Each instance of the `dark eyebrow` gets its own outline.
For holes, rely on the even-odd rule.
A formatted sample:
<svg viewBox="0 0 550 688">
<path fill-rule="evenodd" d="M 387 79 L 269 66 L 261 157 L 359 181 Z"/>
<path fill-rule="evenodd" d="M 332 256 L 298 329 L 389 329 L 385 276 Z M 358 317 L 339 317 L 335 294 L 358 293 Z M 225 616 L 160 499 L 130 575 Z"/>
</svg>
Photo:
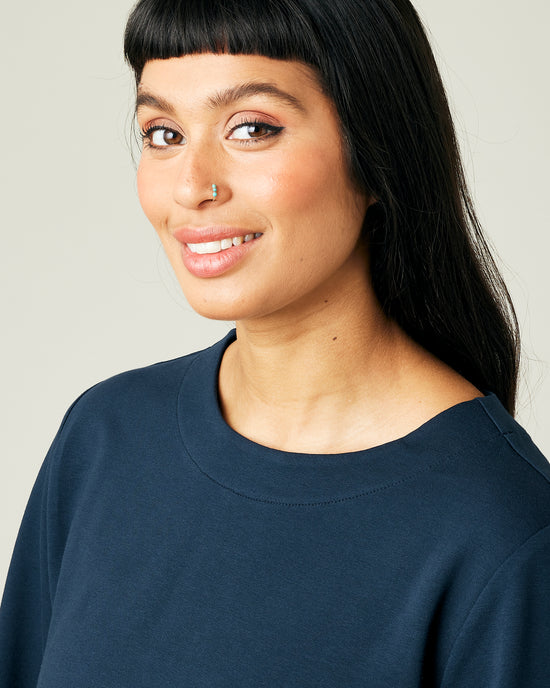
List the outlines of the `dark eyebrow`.
<svg viewBox="0 0 550 688">
<path fill-rule="evenodd" d="M 267 95 L 288 105 L 299 112 L 304 113 L 305 108 L 298 98 L 280 89 L 275 84 L 259 82 L 248 82 L 225 89 L 214 94 L 207 99 L 207 103 L 210 108 L 215 109 L 230 105 L 239 100 L 256 95 Z M 136 112 L 142 107 L 151 107 L 162 111 L 171 116 L 176 116 L 176 111 L 173 105 L 163 98 L 143 90 L 138 90 L 136 101 Z"/>
<path fill-rule="evenodd" d="M 305 112 L 305 108 L 298 98 L 280 89 L 275 84 L 259 82 L 249 82 L 237 85 L 218 92 L 208 98 L 208 103 L 211 108 L 217 108 L 229 105 L 244 98 L 256 95 L 267 95 L 288 105 L 301 113 Z"/>
<path fill-rule="evenodd" d="M 144 91 L 138 91 L 136 101 L 136 112 L 142 107 L 151 107 L 163 111 L 168 115 L 175 116 L 176 112 L 172 104 L 163 98 Z"/>
</svg>

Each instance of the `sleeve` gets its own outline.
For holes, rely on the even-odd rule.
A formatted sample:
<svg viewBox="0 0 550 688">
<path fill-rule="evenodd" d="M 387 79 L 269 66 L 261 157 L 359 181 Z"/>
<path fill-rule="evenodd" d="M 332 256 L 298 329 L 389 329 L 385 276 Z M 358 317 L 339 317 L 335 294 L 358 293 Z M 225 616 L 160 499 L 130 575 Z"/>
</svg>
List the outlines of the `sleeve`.
<svg viewBox="0 0 550 688">
<path fill-rule="evenodd" d="M 75 402 L 66 414 L 38 475 L 28 502 L 15 545 L 0 609 L 0 688 L 36 688 L 51 619 L 52 601 L 55 594 L 56 580 L 63 549 L 62 534 L 52 525 L 59 521 L 52 488 L 52 476 L 62 454 L 63 435 L 69 415 L 77 402 Z"/>
<path fill-rule="evenodd" d="M 492 577 L 478 598 L 462 627 L 449 656 L 440 688 L 548 688 L 550 684 L 550 526 L 546 526 L 531 537 L 502 564 Z"/>
<path fill-rule="evenodd" d="M 39 474 L 30 497 L 19 532 L 15 546 L 0 609 L 0 688 L 29 688 L 36 686 L 49 622 L 51 608 L 48 590 L 44 508 L 47 492 L 48 472 L 48 461 L 46 459 Z"/>
</svg>

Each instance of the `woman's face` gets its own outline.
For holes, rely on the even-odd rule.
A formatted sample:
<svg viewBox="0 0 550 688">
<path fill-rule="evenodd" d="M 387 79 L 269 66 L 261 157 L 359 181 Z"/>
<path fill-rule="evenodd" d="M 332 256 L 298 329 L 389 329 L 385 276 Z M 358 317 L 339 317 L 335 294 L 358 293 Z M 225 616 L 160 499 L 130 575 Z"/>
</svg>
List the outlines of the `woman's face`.
<svg viewBox="0 0 550 688">
<path fill-rule="evenodd" d="M 341 128 L 332 102 L 322 93 L 312 70 L 297 62 L 277 60 L 259 56 L 205 54 L 147 62 L 144 68 L 137 101 L 138 124 L 145 138 L 138 174 L 138 190 L 143 209 L 157 231 L 190 306 L 207 317 L 228 320 L 241 320 L 285 313 L 285 309 L 310 308 L 325 302 L 347 281 L 366 273 L 364 255 L 357 244 L 368 201 L 351 182 L 344 157 Z M 213 200 L 212 184 L 217 186 L 217 198 Z"/>
</svg>

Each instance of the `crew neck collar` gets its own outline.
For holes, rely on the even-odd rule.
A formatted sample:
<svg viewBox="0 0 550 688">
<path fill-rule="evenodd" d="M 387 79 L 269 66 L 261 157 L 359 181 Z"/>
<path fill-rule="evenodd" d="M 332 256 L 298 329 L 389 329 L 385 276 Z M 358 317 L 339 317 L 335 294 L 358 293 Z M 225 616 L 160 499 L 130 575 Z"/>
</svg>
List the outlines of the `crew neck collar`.
<svg viewBox="0 0 550 688">
<path fill-rule="evenodd" d="M 265 447 L 237 433 L 225 422 L 220 409 L 218 391 L 218 378 L 221 361 L 226 348 L 237 338 L 234 329 L 225 338 L 211 347 L 194 355 L 182 382 L 178 400 L 178 411 L 181 436 L 187 455 L 200 471 L 222 487 L 244 498 L 271 503 L 298 506 L 310 506 L 334 503 L 366 496 L 419 476 L 471 449 L 480 441 L 480 434 L 498 432 L 488 413 L 507 414 L 493 394 L 461 403 L 439 414 L 406 436 L 366 450 L 337 454 L 313 454 L 288 452 Z"/>
</svg>

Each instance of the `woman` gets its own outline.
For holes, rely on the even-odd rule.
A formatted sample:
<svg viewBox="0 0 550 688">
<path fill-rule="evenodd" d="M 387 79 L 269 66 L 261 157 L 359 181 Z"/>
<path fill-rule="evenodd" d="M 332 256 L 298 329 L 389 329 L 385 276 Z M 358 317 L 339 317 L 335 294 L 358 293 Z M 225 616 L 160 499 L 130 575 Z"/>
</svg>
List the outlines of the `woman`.
<svg viewBox="0 0 550 688">
<path fill-rule="evenodd" d="M 513 419 L 518 345 L 513 308 L 486 247 L 466 190 L 447 104 L 432 55 L 416 13 L 407 0 L 272 0 L 265 2 L 141 0 L 128 20 L 125 50 L 137 82 L 137 121 L 144 142 L 137 183 L 143 209 L 159 234 L 187 300 L 204 317 L 236 320 L 236 331 L 208 350 L 111 379 L 87 391 L 69 410 L 38 478 L 18 540 L 2 609 L 0 676 L 5 686 L 338 686 L 547 687 L 550 650 L 550 493 L 548 464 Z"/>
</svg>

